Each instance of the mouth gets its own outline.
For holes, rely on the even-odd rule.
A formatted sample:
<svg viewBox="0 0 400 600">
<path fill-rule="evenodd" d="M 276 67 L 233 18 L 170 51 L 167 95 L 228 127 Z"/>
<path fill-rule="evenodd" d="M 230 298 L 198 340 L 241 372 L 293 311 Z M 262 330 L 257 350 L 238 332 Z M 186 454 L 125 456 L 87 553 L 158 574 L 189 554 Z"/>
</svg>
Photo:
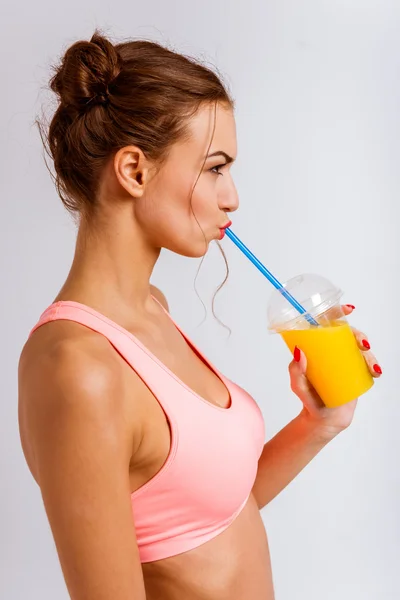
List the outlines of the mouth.
<svg viewBox="0 0 400 600">
<path fill-rule="evenodd" d="M 222 240 L 225 235 L 225 230 L 232 225 L 232 221 L 229 221 L 228 223 L 221 228 L 220 229 L 220 235 L 219 240 Z"/>
</svg>

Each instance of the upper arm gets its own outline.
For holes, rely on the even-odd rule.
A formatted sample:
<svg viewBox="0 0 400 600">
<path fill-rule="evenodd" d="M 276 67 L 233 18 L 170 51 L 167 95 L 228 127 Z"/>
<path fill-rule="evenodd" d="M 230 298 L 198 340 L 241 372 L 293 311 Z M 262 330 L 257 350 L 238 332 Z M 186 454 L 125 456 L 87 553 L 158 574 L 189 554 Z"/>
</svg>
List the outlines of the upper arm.
<svg viewBox="0 0 400 600">
<path fill-rule="evenodd" d="M 30 441 L 34 450 L 37 478 L 65 580 L 72 600 L 125 600 L 129 598 L 140 600 L 145 598 L 143 578 L 136 538 L 130 496 L 129 465 L 132 447 L 132 436 L 121 409 L 121 386 L 115 372 L 102 361 L 81 350 L 74 344 L 66 345 L 55 354 L 39 361 L 23 381 L 29 407 L 27 421 Z"/>
<path fill-rule="evenodd" d="M 154 297 L 162 304 L 167 311 L 169 311 L 169 308 L 167 300 L 164 294 L 156 287 L 152 285 L 150 285 L 151 292 Z"/>
</svg>

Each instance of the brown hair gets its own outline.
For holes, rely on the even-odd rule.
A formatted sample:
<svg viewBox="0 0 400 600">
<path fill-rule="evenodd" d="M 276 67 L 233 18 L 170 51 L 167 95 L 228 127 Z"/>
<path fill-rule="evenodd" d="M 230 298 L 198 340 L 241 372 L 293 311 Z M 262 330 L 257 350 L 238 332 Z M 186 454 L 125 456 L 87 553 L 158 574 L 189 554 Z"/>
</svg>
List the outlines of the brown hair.
<svg viewBox="0 0 400 600">
<path fill-rule="evenodd" d="M 145 155 L 160 167 L 166 159 L 171 145 L 189 136 L 189 120 L 202 105 L 220 103 L 234 109 L 234 102 L 220 76 L 200 62 L 152 41 L 134 40 L 114 44 L 97 29 L 89 41 L 78 41 L 68 48 L 58 65 L 52 67 L 54 73 L 49 82 L 50 89 L 57 94 L 59 104 L 46 131 L 47 126 L 36 120 L 45 150 L 54 163 L 55 177 L 49 170 L 60 198 L 73 218 L 89 220 L 96 209 L 96 198 L 103 168 L 110 158 L 121 148 L 128 145 L 138 145 Z M 218 245 L 225 261 L 228 275 L 229 271 L 223 249 Z"/>
</svg>

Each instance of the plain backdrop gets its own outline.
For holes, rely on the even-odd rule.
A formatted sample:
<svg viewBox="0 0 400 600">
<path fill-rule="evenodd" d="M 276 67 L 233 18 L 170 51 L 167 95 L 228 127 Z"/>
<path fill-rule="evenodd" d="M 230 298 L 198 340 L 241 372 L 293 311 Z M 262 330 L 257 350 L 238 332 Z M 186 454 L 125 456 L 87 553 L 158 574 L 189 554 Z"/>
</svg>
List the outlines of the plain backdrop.
<svg viewBox="0 0 400 600">
<path fill-rule="evenodd" d="M 217 68 L 223 74 L 237 102 L 238 159 L 232 170 L 240 196 L 240 208 L 233 216 L 233 230 L 281 280 L 307 271 L 324 275 L 345 290 L 344 301 L 357 306 L 350 322 L 365 331 L 384 371 L 383 376 L 359 402 L 352 426 L 327 446 L 289 486 L 262 511 L 270 542 L 277 600 L 392 600 L 400 598 L 399 554 L 400 550 L 399 402 L 397 385 L 399 276 L 398 208 L 400 136 L 400 4 L 394 0 L 249 0 L 245 2 L 158 0 L 143 2 L 71 1 L 60 6 L 42 0 L 24 5 L 4 1 L 0 8 L 1 91 L 0 204 L 1 331 L 0 476 L 0 599 L 63 600 L 68 597 L 39 491 L 27 468 L 20 445 L 17 417 L 17 367 L 19 355 L 31 327 L 56 295 L 71 265 L 76 230 L 56 193 L 44 162 L 41 141 L 33 119 L 53 100 L 46 90 L 51 65 L 76 39 L 89 39 L 97 25 L 114 39 L 142 37 L 164 42 Z M 220 370 L 251 392 L 262 407 L 268 439 L 299 413 L 302 404 L 290 390 L 287 367 L 292 357 L 280 339 L 267 333 L 266 306 L 272 287 L 226 237 L 222 242 L 231 268 L 228 282 L 216 298 L 215 313 L 232 331 L 231 338 L 211 314 L 211 297 L 225 274 L 223 260 L 214 244 L 205 258 L 194 286 L 207 309 L 207 317 L 193 285 L 201 259 L 188 259 L 163 251 L 152 280 L 167 296 L 173 316 Z"/>
</svg>

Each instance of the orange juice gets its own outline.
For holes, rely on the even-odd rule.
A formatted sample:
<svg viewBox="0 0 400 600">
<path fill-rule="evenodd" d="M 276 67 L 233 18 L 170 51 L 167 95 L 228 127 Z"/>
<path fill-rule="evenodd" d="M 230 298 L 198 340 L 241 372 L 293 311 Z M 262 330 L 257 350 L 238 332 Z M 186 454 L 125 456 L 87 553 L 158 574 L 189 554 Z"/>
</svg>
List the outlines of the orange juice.
<svg viewBox="0 0 400 600">
<path fill-rule="evenodd" d="M 335 407 L 346 403 L 356 398 L 367 391 L 372 387 L 374 380 L 365 362 L 350 326 L 345 322 L 336 321 L 327 326 L 312 327 L 308 329 L 297 329 L 279 332 L 293 354 L 295 344 L 304 352 L 307 358 L 307 377 L 327 407 Z"/>
</svg>

